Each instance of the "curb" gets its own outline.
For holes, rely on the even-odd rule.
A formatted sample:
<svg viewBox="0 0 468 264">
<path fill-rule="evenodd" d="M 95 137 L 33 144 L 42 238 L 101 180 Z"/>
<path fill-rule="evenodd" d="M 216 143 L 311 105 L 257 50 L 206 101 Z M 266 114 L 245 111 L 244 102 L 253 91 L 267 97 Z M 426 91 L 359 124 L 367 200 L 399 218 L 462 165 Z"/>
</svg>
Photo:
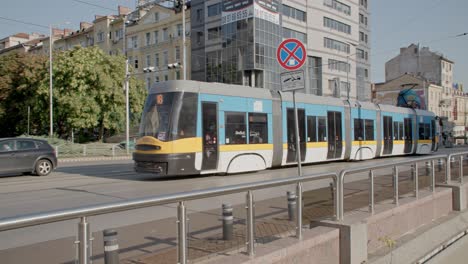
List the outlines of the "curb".
<svg viewBox="0 0 468 264">
<path fill-rule="evenodd" d="M 98 156 L 94 157 L 86 157 L 78 158 L 80 157 L 72 158 L 58 158 L 58 162 L 61 163 L 77 162 L 90 161 L 105 161 L 124 160 L 131 160 L 132 158 L 132 156 L 123 156 L 109 157 L 101 156 Z"/>
</svg>

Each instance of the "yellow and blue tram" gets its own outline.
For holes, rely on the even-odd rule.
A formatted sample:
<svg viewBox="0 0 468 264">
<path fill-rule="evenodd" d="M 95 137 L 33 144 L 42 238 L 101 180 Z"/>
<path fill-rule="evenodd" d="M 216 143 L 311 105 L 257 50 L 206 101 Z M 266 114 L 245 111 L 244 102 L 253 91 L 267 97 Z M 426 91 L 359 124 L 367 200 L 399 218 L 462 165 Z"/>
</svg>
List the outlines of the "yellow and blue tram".
<svg viewBox="0 0 468 264">
<path fill-rule="evenodd" d="M 136 144 L 133 156 L 136 172 L 149 172 L 161 175 L 188 175 L 255 171 L 296 164 L 296 151 L 301 152 L 301 160 L 305 164 L 337 160 L 364 160 L 378 157 L 420 154 L 428 154 L 437 150 L 439 129 L 436 116 L 431 112 L 421 110 L 326 97 L 302 94 L 296 97 L 298 112 L 300 149 L 296 150 L 296 143 L 292 94 L 236 85 L 190 81 L 170 81 L 156 84 L 150 91 L 144 107 L 140 128 L 140 137 Z"/>
</svg>

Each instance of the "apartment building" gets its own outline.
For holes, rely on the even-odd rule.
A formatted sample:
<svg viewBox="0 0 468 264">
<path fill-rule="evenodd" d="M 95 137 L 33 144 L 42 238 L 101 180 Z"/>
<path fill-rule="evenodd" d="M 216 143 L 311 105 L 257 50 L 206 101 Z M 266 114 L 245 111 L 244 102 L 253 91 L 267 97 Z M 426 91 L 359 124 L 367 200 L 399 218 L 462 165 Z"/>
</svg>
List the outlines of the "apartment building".
<svg viewBox="0 0 468 264">
<path fill-rule="evenodd" d="M 187 71 L 187 79 L 190 79 L 191 59 L 190 20 L 191 14 L 190 9 L 186 9 L 186 23 L 185 27 L 186 41 L 186 65 L 183 65 L 183 35 L 182 12 L 172 7 L 168 7 L 150 2 L 141 6 L 128 17 L 130 22 L 126 27 L 126 33 L 127 43 L 126 48 L 130 65 L 133 67 L 135 75 L 144 80 L 148 88 L 153 84 L 158 82 L 183 78 L 183 68 L 186 67 Z"/>
<path fill-rule="evenodd" d="M 193 57 L 192 76 L 194 80 L 231 83 L 280 90 L 279 76 L 282 70 L 276 60 L 276 50 L 280 42 L 286 38 L 297 38 L 306 46 L 308 55 L 305 68 L 306 82 L 305 93 L 346 98 L 356 98 L 363 100 L 370 99 L 370 54 L 369 36 L 370 14 L 367 0 L 282 0 L 261 1 L 257 0 L 244 1 L 238 0 L 225 1 L 217 0 L 192 0 L 192 53 Z"/>
</svg>

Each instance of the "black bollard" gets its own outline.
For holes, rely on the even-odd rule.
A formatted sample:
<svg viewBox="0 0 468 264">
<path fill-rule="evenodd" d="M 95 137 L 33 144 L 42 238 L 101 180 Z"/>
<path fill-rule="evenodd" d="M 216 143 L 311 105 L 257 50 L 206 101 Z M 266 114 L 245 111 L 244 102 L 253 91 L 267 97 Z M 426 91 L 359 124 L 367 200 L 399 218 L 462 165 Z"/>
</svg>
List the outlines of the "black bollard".
<svg viewBox="0 0 468 264">
<path fill-rule="evenodd" d="M 103 233 L 104 246 L 105 260 L 105 264 L 119 264 L 119 254 L 118 252 L 119 248 L 117 238 L 117 231 L 113 230 L 104 230 Z"/>
<path fill-rule="evenodd" d="M 289 219 L 290 221 L 294 221 L 296 218 L 296 196 L 295 192 L 288 191 L 287 194 L 288 212 Z"/>
<path fill-rule="evenodd" d="M 233 236 L 233 209 L 231 204 L 222 204 L 222 208 L 223 228 L 223 240 L 232 240 Z"/>
</svg>

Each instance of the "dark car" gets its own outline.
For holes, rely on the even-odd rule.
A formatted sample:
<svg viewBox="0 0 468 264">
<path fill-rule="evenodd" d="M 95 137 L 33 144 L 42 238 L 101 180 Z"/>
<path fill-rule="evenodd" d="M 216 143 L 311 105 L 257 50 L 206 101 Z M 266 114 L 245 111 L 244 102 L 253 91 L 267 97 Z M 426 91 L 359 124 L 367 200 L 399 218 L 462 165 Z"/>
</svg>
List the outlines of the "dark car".
<svg viewBox="0 0 468 264">
<path fill-rule="evenodd" d="M 44 140 L 25 138 L 4 138 L 0 140 L 0 174 L 31 173 L 41 176 L 48 175 L 51 171 L 57 167 L 57 160 L 54 148 Z"/>
</svg>

